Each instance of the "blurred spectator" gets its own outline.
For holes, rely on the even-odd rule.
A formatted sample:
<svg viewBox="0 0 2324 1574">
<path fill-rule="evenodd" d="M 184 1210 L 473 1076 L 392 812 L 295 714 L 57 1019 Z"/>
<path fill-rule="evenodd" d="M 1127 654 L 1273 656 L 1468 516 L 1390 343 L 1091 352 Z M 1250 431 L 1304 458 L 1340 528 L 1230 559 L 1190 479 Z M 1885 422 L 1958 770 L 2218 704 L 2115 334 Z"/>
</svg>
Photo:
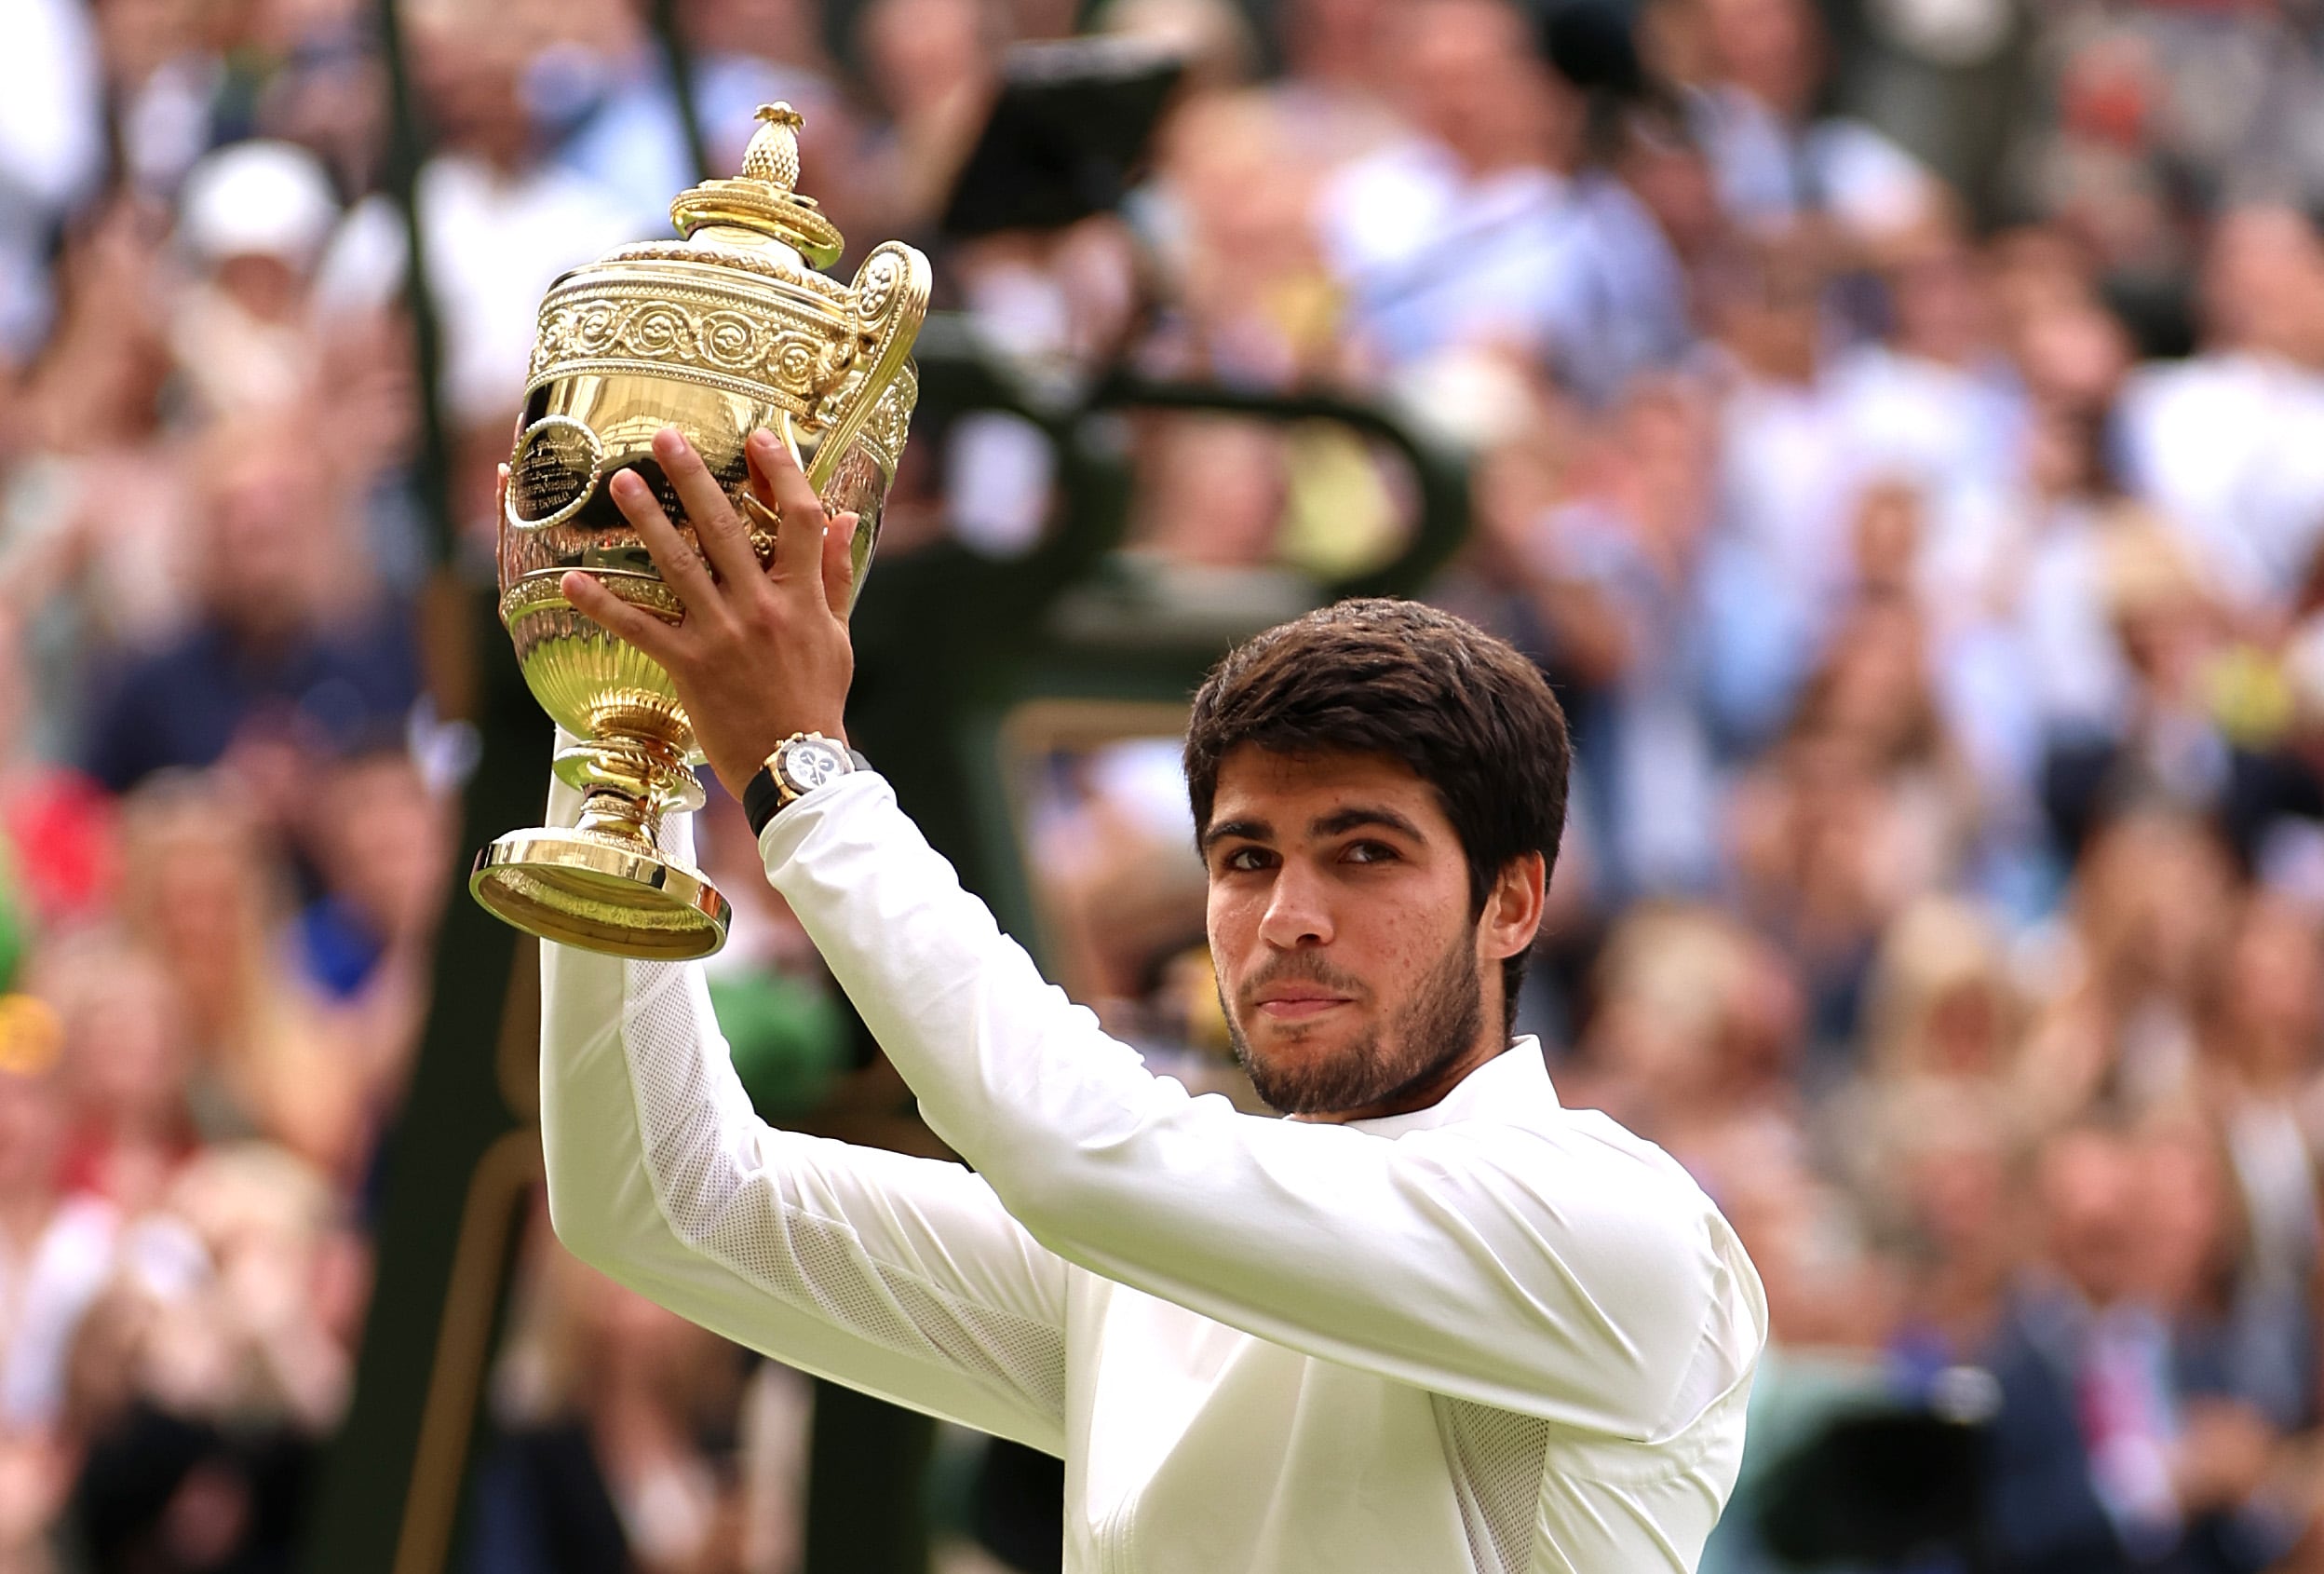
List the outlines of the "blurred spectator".
<svg viewBox="0 0 2324 1574">
<path fill-rule="evenodd" d="M 2316 1408 L 2314 1336 L 2296 1289 L 2254 1276 L 2251 1222 L 2219 1131 L 2194 1106 L 2158 1114 L 2142 1132 L 2152 1296 L 2171 1322 L 2177 1377 L 2194 1400 L 2231 1404 L 2246 1412 L 2256 1432 L 2285 1434 L 2311 1421 Z"/>
<path fill-rule="evenodd" d="M 1607 938 L 1594 979 L 1595 1011 L 1569 1076 L 1576 1102 L 1601 1106 L 1679 1158 L 1715 1198 L 1724 1197 L 1761 1165 L 1804 1174 L 1805 1152 L 1797 1074 L 1804 1020 L 1800 984 L 1780 952 L 1717 909 L 1676 903 L 1643 903 L 1632 909 Z"/>
<path fill-rule="evenodd" d="M 1861 1018 L 1862 1061 L 1821 1108 L 1817 1142 L 1827 1166 L 1859 1199 L 1867 1224 L 1895 1255 L 1907 1282 L 1906 1312 L 1889 1338 L 1899 1362 L 1922 1377 L 1975 1359 L 1993 1332 L 2026 1242 L 2005 1200 L 2035 1128 L 2024 1113 L 2020 1049 L 2027 1013 L 1998 929 L 1983 913 L 1955 899 L 1929 896 L 1907 907 L 1887 929 L 1868 982 Z"/>
<path fill-rule="evenodd" d="M 844 235 L 879 227 L 880 216 L 858 222 L 847 205 L 876 200 L 857 163 L 860 132 L 851 107 L 822 62 L 816 7 L 805 0 L 692 0 L 679 8 L 679 25 L 691 51 L 693 101 L 713 178 L 738 172 L 759 104 L 786 101 L 804 115 L 801 189 L 817 194 Z M 670 198 L 697 181 L 661 49 L 642 34 L 633 38 L 630 58 L 614 64 L 618 80 L 591 108 L 559 149 L 558 159 L 603 187 L 632 215 L 635 238 L 666 234 Z"/>
<path fill-rule="evenodd" d="M 77 1421 L 87 1438 L 69 1511 L 90 1569 L 105 1574 L 156 1568 L 286 1568 L 298 1540 L 319 1440 L 335 1422 L 345 1399 L 352 1312 L 363 1289 L 358 1253 L 336 1228 L 330 1190 L 317 1172 L 276 1149 L 247 1144 L 209 1151 L 178 1178 L 168 1200 L 177 1267 L 165 1279 L 150 1273 L 121 1280 L 90 1314 L 75 1355 Z"/>
<path fill-rule="evenodd" d="M 1388 75 L 1413 132 L 1335 173 L 1319 194 L 1317 212 L 1326 261 L 1352 303 L 1352 329 L 1379 359 L 1396 365 L 1466 344 L 1496 343 L 1527 349 L 1546 348 L 1552 292 L 1563 278 L 1572 225 L 1566 172 L 1578 154 L 1579 102 L 1535 57 L 1523 18 L 1503 0 L 1427 0 L 1388 10 L 1383 47 L 1398 66 Z"/>
<path fill-rule="evenodd" d="M 2209 1250 L 2218 1188 L 2188 1187 L 2185 1169 L 2156 1164 L 2175 1139 L 2086 1120 L 2061 1131 L 2042 1146 L 2034 1179 L 2046 1229 L 2040 1269 L 2018 1291 L 1991 1360 L 2003 1390 L 1991 1476 L 1991 1545 L 1995 1567 L 2263 1569 L 2287 1551 L 2300 1526 L 2273 1512 L 2263 1495 L 2275 1432 L 2246 1401 L 2209 1391 L 2174 1347 L 2172 1309 L 2185 1299 L 2185 1252 Z"/>
<path fill-rule="evenodd" d="M 1806 244 L 1795 239 L 1744 242 L 1715 263 L 1705 278 L 1706 316 L 1719 350 L 1715 363 L 1722 377 L 1717 486 L 1723 534 L 1752 579 L 1750 599 L 1768 653 L 1763 678 L 1737 717 L 1750 743 L 1761 743 L 1778 726 L 1832 619 L 1854 588 L 1848 526 L 1858 493 L 1871 477 L 1831 373 L 1833 328 L 1825 312 L 1826 271 Z"/>
<path fill-rule="evenodd" d="M 997 83 L 998 56 L 1008 36 L 1007 21 L 998 0 L 872 0 L 858 12 L 860 48 L 888 123 L 876 134 L 865 177 L 866 189 L 885 194 L 876 216 L 867 215 L 875 227 L 910 234 L 924 232 L 939 216 L 961 161 L 966 157 Z"/>
<path fill-rule="evenodd" d="M 77 771 L 53 764 L 45 752 L 30 692 L 21 624 L 14 611 L 0 604 L 0 737 L 9 740 L 0 750 L 0 827 L 6 837 L 0 850 L 0 984 L 12 979 L 34 929 L 101 917 L 112 896 L 115 874 L 112 801 L 100 786 Z"/>
<path fill-rule="evenodd" d="M 192 1104 L 197 1066 L 184 1003 L 161 958 L 121 934 L 88 929 L 48 946 L 37 985 L 58 1012 L 63 1040 L 68 1106 L 61 1117 L 64 1140 L 58 1162 L 59 1178 L 73 1191 L 109 1201 L 132 1218 L 158 1206 L 181 1169 L 198 1152 L 199 1134 Z"/>
<path fill-rule="evenodd" d="M 0 360 L 20 364 L 38 345 L 48 325 L 54 296 L 45 265 L 48 251 L 64 218 L 90 194 L 101 171 L 103 151 L 95 41 L 89 17 L 77 0 L 26 0 L 11 15 L 9 49 L 0 59 Z"/>
<path fill-rule="evenodd" d="M 412 44 L 441 147 L 418 176 L 417 201 L 428 238 L 428 279 L 441 320 L 442 395 L 456 422 L 507 424 L 524 386 L 540 295 L 559 274 L 631 240 L 666 232 L 666 196 L 661 222 L 626 207 L 615 192 L 547 158 L 547 139 L 533 118 L 520 87 L 526 62 L 508 37 L 480 22 L 434 15 Z M 351 210 L 322 265 L 318 289 L 327 309 L 379 308 L 399 289 L 407 257 L 401 219 L 386 197 L 375 195 Z"/>
<path fill-rule="evenodd" d="M 1877 1124 L 1861 1132 L 1866 1156 L 1877 1158 L 1882 1173 L 1866 1180 L 1862 1194 L 1901 1269 L 1900 1313 L 1888 1334 L 1890 1356 L 1912 1391 L 1950 1369 L 1983 1362 L 1999 1328 L 2011 1283 L 2026 1250 L 2024 1221 L 2013 1204 L 2028 1133 L 2006 1091 L 1995 1087 L 1925 1081 L 1893 1088 Z"/>
<path fill-rule="evenodd" d="M 81 1317 L 112 1277 L 119 1218 L 114 1208 L 99 1199 L 64 1192 L 57 1184 L 59 1147 L 66 1129 L 61 1066 L 61 1034 L 53 1010 L 34 997 L 0 995 L 0 1279 L 8 1318 L 0 1327 L 0 1436 L 19 1438 L 55 1428 L 63 1417 L 69 1352 Z"/>
<path fill-rule="evenodd" d="M 2021 390 L 1996 341 L 1998 325 L 1985 266 L 1970 242 L 1947 218 L 1933 215 L 1885 248 L 1884 279 L 1892 325 L 1885 343 L 1862 346 L 1842 359 L 1833 373 L 1845 424 L 1868 468 L 1924 497 L 1928 518 L 1913 547 L 1932 606 L 1954 601 L 1990 566 L 1992 549 L 1984 538 L 2020 464 Z"/>
<path fill-rule="evenodd" d="M 1170 415 L 1148 427 L 1152 456 L 1143 498 L 1147 515 L 1137 530 L 1140 543 L 1168 561 L 1195 567 L 1255 567 L 1273 561 L 1286 503 L 1288 455 L 1279 431 L 1258 423 L 1211 415 Z"/>
<path fill-rule="evenodd" d="M 2071 903 L 2072 927 L 2061 955 L 2049 970 L 2056 992 L 2039 1008 L 2027 1046 L 2026 1106 L 2045 1121 L 2066 1118 L 2102 1096 L 2137 1109 L 2183 1095 L 2196 1070 L 2197 1024 L 2231 921 L 2234 878 L 2224 850 L 2200 821 L 2158 809 L 2122 817 L 2098 834 L 2083 857 Z"/>
<path fill-rule="evenodd" d="M 250 133 L 247 118 L 260 51 L 250 49 L 260 7 L 250 5 L 187 7 L 166 0 L 129 0 L 91 7 L 101 36 L 106 94 L 117 132 L 122 183 L 149 197 L 168 199 L 195 162 L 219 142 Z"/>
<path fill-rule="evenodd" d="M 1394 0 L 1288 0 L 1276 10 L 1277 48 L 1285 68 L 1273 91 L 1284 109 L 1281 123 L 1292 162 L 1362 155 L 1389 139 L 1398 129 L 1387 102 L 1396 87 L 1396 55 L 1387 47 L 1386 19 Z"/>
<path fill-rule="evenodd" d="M 1671 0 L 1675 4 L 1699 3 L 1706 80 L 1687 82 L 1695 90 L 1691 107 L 1729 213 L 1744 226 L 1765 234 L 1791 226 L 1829 225 L 1844 248 L 1870 245 L 1898 234 L 1927 217 L 1939 194 L 1934 180 L 1908 154 L 1863 123 L 1841 117 L 1816 118 L 1817 102 L 1830 65 L 1819 15 L 1804 0 Z"/>
<path fill-rule="evenodd" d="M 125 805 L 123 915 L 133 935 L 151 947 L 170 977 L 198 1067 L 189 1094 L 199 1131 L 208 1142 L 263 1134 L 342 1179 L 359 1165 L 367 1075 L 376 1075 L 298 983 L 280 940 L 287 916 L 286 875 L 265 829 L 230 779 L 187 775 L 158 779 Z"/>
<path fill-rule="evenodd" d="M 1539 357 L 1589 403 L 1610 400 L 1629 375 L 1673 362 L 1687 342 L 1686 289 L 1670 244 L 1653 213 L 1615 173 L 1586 165 L 1584 95 L 1540 58 L 1524 15 L 1500 0 L 1430 0 L 1383 18 L 1381 47 L 1397 68 L 1385 75 L 1412 130 L 1332 173 L 1318 193 L 1317 210 L 1323 256 L 1348 300 L 1356 346 L 1393 368 L 1478 346 L 1521 351 Z"/>
<path fill-rule="evenodd" d="M 338 204 L 323 168 L 309 153 L 286 143 L 252 140 L 209 156 L 190 171 L 180 197 L 179 238 L 197 276 L 172 313 L 171 338 L 179 373 L 198 408 L 214 414 L 232 415 L 292 406 L 318 395 L 316 380 L 321 370 L 308 295 L 310 273 L 339 217 Z"/>
<path fill-rule="evenodd" d="M 2124 390 L 2124 470 L 2130 487 L 2187 528 L 2200 547 L 2203 567 L 2240 608 L 2277 615 L 2324 543 L 2324 243 L 2307 218 L 2290 209 L 2265 207 L 2228 211 L 2212 232 L 2202 277 L 2203 350 L 2186 362 L 2146 368 Z"/>
<path fill-rule="evenodd" d="M 1725 646 L 1725 561 L 1710 534 L 1712 436 L 1704 391 L 1688 381 L 1638 382 L 1598 430 L 1568 480 L 1570 500 L 1525 525 L 1512 554 L 1550 643 L 1549 659 L 1577 680 L 1570 704 L 1577 734 L 1590 742 L 1578 758 L 1604 888 L 1599 897 L 1611 906 L 1642 893 L 1705 893 L 1717 883 L 1718 685 L 1741 681 L 1749 655 Z"/>
<path fill-rule="evenodd" d="M 1172 273 L 1174 319 L 1148 353 L 1165 369 L 1182 374 L 1206 373 L 1232 383 L 1276 387 L 1331 381 L 1346 352 L 1340 340 L 1342 292 L 1325 269 L 1307 215 L 1324 168 L 1320 155 L 1301 145 L 1300 104 L 1293 95 L 1221 92 L 1188 98 L 1167 122 L 1160 138 L 1157 201 L 1161 261 Z"/>
<path fill-rule="evenodd" d="M 364 193 L 377 184 L 386 168 L 387 75 L 372 39 L 370 19 L 358 0 L 276 0 L 261 9 L 267 70 L 250 110 L 257 133 L 303 146 L 323 161 L 339 194 Z"/>
<path fill-rule="evenodd" d="M 480 1574 L 741 1574 L 748 1516 L 733 1455 L 742 1369 L 738 1351 L 632 1291 L 606 1282 L 551 1245 L 533 1279 L 529 1326 L 513 1350 L 499 1445 L 482 1465 L 467 1566 Z"/>
<path fill-rule="evenodd" d="M 2239 1266 L 2252 1290 L 2285 1303 L 2311 1325 L 2315 1315 L 2304 1308 L 2320 1260 L 2318 1170 L 2302 1105 L 2319 1067 L 2319 1049 L 2324 1047 L 2324 962 L 2310 915 L 2276 897 L 2250 898 L 2239 915 L 2209 1005 L 2201 1043 L 2205 1100 L 2219 1126 L 2223 1153 L 2248 1228 L 2248 1251 Z M 2302 1418 L 2316 1392 L 2311 1328 L 2296 1381 L 2288 1382 L 2282 1399 L 2302 1402 L 2279 1420 L 2289 1426 Z"/>
<path fill-rule="evenodd" d="M 346 1052 L 353 1057 L 368 1108 L 377 1119 L 396 1104 L 426 1011 L 432 940 L 454 857 L 447 811 L 406 752 L 374 751 L 337 763 L 322 776 L 304 828 L 307 849 L 323 889 L 297 915 L 300 970 Z"/>
<path fill-rule="evenodd" d="M 2045 794 L 2061 834 L 2075 843 L 2112 808 L 2153 800 L 2202 812 L 2221 806 L 2229 791 L 2234 763 L 2223 709 L 2232 657 L 2229 613 L 2198 571 L 2182 539 L 2141 513 L 2117 511 L 2095 544 L 2096 597 L 2115 645 L 2125 693 L 2111 728 L 2058 741 L 2045 761 Z"/>
<path fill-rule="evenodd" d="M 1854 1033 L 1863 979 L 1882 930 L 1911 899 L 1959 880 L 1978 813 L 1975 786 L 1948 734 L 1927 678 L 1919 617 L 1909 603 L 1891 594 L 1867 599 L 1836 633 L 1824 664 L 1809 681 L 1785 740 L 1737 784 L 1731 805 L 1732 854 L 1738 902 L 1791 951 L 1808 982 L 1817 1041 L 1829 1050 L 1844 1048 Z"/>
<path fill-rule="evenodd" d="M 137 198 L 115 197 L 89 215 L 58 259 L 60 321 L 25 375 L 9 482 L 1 492 L 10 595 L 25 612 L 27 652 L 42 680 L 34 685 L 42 746 L 52 753 L 72 749 L 81 734 L 78 701 L 92 661 L 119 645 L 158 642 L 176 632 L 185 612 L 193 571 L 179 454 L 163 422 L 164 393 L 171 364 L 167 336 L 166 214 Z"/>
<path fill-rule="evenodd" d="M 274 774 L 300 770 L 308 757 L 399 736 L 418 688 L 412 631 L 396 610 L 371 601 L 367 558 L 348 522 L 343 478 L 331 475 L 316 432 L 298 415 L 276 414 L 219 427 L 203 443 L 195 479 L 201 530 L 192 568 L 201 596 L 193 626 L 166 645 L 117 658 L 91 707 L 84 754 L 92 776 L 117 792 L 171 767 L 205 767 L 233 754 L 242 768 Z M 259 787 L 279 811 L 287 781 Z"/>
<path fill-rule="evenodd" d="M 1138 1013 L 1174 957 L 1200 942 L 1202 875 L 1182 795 L 1174 793 L 1178 762 L 1168 740 L 1120 741 L 1084 751 L 1060 752 L 1046 759 L 1032 827 L 1049 875 L 1044 882 L 1045 929 L 1056 935 L 1060 967 L 1074 979 L 1074 992 L 1132 1038 L 1149 1031 Z"/>
<path fill-rule="evenodd" d="M 101 1201 L 62 1196 L 53 1183 L 53 1162 L 61 1113 L 57 1092 L 58 1032 L 41 1003 L 23 996 L 0 996 L 0 1302 L 9 1309 L 0 1324 L 0 1567 L 11 1574 L 47 1574 L 54 1568 L 52 1531 L 69 1486 L 70 1446 L 60 1432 L 71 1345 L 80 1320 L 112 1271 L 116 1231 L 115 1214 Z"/>
</svg>

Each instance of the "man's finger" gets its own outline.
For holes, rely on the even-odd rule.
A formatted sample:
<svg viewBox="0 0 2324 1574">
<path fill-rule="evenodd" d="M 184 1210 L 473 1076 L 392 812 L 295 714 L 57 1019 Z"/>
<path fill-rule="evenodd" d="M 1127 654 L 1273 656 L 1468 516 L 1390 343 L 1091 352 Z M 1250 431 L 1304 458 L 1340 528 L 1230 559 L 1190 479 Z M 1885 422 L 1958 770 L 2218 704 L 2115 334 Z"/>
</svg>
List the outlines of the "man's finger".
<svg viewBox="0 0 2324 1574">
<path fill-rule="evenodd" d="M 719 482 L 681 431 L 676 427 L 664 427 L 654 438 L 653 451 L 679 495 L 705 555 L 720 576 L 730 584 L 742 585 L 761 571 L 745 528 Z"/>
<path fill-rule="evenodd" d="M 651 489 L 636 472 L 624 469 L 615 476 L 608 487 L 618 509 L 637 531 L 665 581 L 692 614 L 709 617 L 722 610 L 721 596 L 699 555 L 681 537 Z"/>
<path fill-rule="evenodd" d="M 748 499 L 745 506 L 750 517 L 768 532 L 770 537 L 778 534 L 779 505 L 770 471 L 775 461 L 772 455 L 782 449 L 782 441 L 772 432 L 762 427 L 746 439 L 745 451 L 749 478 Z"/>
<path fill-rule="evenodd" d="M 682 654 L 678 628 L 618 597 L 591 575 L 576 571 L 564 574 L 559 585 L 570 605 L 667 668 Z"/>
<path fill-rule="evenodd" d="M 847 511 L 831 520 L 825 533 L 822 560 L 822 581 L 827 602 L 832 614 L 844 622 L 847 619 L 851 609 L 854 566 L 853 544 L 858 524 L 858 515 Z"/>
<path fill-rule="evenodd" d="M 779 586 L 819 589 L 822 580 L 820 562 L 824 518 L 823 505 L 789 451 L 770 431 L 754 432 L 747 447 L 750 460 L 764 479 L 780 518 L 771 576 Z"/>
</svg>

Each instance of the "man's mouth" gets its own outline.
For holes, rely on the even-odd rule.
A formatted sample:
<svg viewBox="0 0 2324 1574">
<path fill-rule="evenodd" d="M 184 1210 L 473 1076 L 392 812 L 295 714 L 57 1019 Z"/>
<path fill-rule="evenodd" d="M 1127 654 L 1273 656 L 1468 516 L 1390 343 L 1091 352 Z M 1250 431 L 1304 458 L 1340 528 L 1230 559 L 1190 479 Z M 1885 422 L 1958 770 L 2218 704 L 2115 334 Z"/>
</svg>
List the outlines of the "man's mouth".
<svg viewBox="0 0 2324 1574">
<path fill-rule="evenodd" d="M 1272 1020 L 1283 1022 L 1305 1021 L 1336 1008 L 1352 1003 L 1352 997 L 1317 989 L 1268 990 L 1256 1000 L 1256 1010 Z"/>
</svg>

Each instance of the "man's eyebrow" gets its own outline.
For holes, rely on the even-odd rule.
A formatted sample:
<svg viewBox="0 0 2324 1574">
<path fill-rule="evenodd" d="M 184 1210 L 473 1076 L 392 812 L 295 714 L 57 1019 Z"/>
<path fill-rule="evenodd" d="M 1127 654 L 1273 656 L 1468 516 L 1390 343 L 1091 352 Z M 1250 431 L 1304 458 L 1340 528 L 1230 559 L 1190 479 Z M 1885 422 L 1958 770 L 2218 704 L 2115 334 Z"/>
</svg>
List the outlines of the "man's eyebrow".
<svg viewBox="0 0 2324 1574">
<path fill-rule="evenodd" d="M 1421 829 L 1407 817 L 1385 807 L 1358 805 L 1346 807 L 1311 822 L 1310 834 L 1319 837 L 1329 837 L 1367 826 L 1382 827 L 1397 832 L 1416 841 L 1425 841 Z"/>
<path fill-rule="evenodd" d="M 1206 852 L 1220 841 L 1231 838 L 1264 843 L 1273 841 L 1273 829 L 1267 821 L 1247 818 L 1239 820 L 1213 822 L 1199 837 L 1199 849 Z"/>
</svg>

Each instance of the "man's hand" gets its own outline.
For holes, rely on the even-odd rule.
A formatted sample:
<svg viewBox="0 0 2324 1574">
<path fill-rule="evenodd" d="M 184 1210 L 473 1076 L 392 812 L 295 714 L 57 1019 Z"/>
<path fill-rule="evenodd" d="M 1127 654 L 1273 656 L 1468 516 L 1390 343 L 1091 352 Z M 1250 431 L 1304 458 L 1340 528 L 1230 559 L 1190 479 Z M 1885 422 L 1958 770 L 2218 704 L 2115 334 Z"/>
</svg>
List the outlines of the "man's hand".
<svg viewBox="0 0 2324 1574">
<path fill-rule="evenodd" d="M 2173 1451 L 2173 1486 L 2182 1512 L 2190 1516 L 2237 1509 L 2267 1482 L 2278 1439 L 2271 1425 L 2251 1406 L 2236 1401 L 2196 1399 L 2188 1404 L 2183 1419 L 2183 1431 Z"/>
<path fill-rule="evenodd" d="M 827 521 L 821 501 L 781 441 L 762 428 L 745 444 L 753 493 L 779 520 L 772 565 L 762 571 L 744 524 L 713 476 L 676 427 L 665 427 L 654 440 L 654 453 L 680 495 L 701 547 L 701 556 L 687 546 L 642 479 L 628 469 L 617 473 L 610 487 L 615 502 L 643 540 L 663 578 L 687 610 L 676 626 L 622 601 L 585 572 L 565 574 L 561 588 L 573 606 L 658 662 L 669 673 L 701 748 L 724 785 L 737 794 L 777 745 L 796 732 L 814 731 L 842 742 L 844 702 L 853 670 L 847 624 L 856 514 Z"/>
</svg>

